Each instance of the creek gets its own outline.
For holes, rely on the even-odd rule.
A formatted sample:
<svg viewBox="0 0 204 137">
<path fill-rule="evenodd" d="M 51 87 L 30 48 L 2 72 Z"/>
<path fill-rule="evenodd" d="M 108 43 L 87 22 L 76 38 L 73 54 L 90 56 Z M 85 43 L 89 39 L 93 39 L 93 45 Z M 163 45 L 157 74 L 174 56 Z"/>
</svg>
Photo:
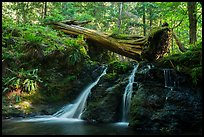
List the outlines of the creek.
<svg viewBox="0 0 204 137">
<path fill-rule="evenodd" d="M 51 115 L 37 115 L 34 117 L 23 118 L 5 119 L 2 120 L 2 134 L 5 135 L 130 135 L 153 134 L 160 134 L 160 131 L 171 134 L 177 133 L 181 134 L 190 133 L 196 133 L 195 130 L 199 134 L 202 129 L 200 127 L 200 119 L 202 119 L 201 110 L 202 108 L 200 95 L 197 95 L 197 91 L 194 89 L 178 86 L 184 84 L 188 79 L 183 79 L 183 81 L 176 79 L 173 69 L 160 69 L 152 68 L 147 65 L 146 68 L 138 69 L 139 64 L 138 64 L 133 67 L 132 72 L 126 78 L 127 83 L 117 87 L 111 87 L 112 92 L 106 89 L 110 89 L 107 83 L 103 78 L 106 73 L 107 68 L 104 67 L 101 73 L 94 82 L 89 84 L 74 101 L 64 106 L 55 113 Z M 101 105 L 94 106 L 90 100 L 94 97 L 94 93 L 98 96 L 100 92 L 102 93 L 106 93 L 104 97 L 97 98 L 95 102 Z M 121 91 L 120 94 L 121 102 L 114 91 Z M 117 106 L 121 108 L 122 112 L 120 112 L 116 109 L 111 109 Z M 114 119 L 113 115 L 122 117 L 119 119 Z M 90 107 L 87 106 L 88 103 L 93 105 Z M 195 127 L 190 125 L 195 122 Z M 87 110 L 89 110 L 89 113 L 85 114 Z M 184 76 L 180 76 L 181 78 L 185 78 Z M 102 84 L 106 82 L 106 86 Z M 95 108 L 91 110 L 91 112 L 89 108 Z M 134 123 L 136 119 L 138 123 Z M 92 90 L 96 85 L 96 88 Z M 124 89 L 120 87 L 125 87 Z"/>
<path fill-rule="evenodd" d="M 9 120 L 4 120 L 3 122 L 3 126 L 2 128 L 3 134 L 11 134 L 24 135 L 22 134 L 31 135 L 37 135 L 41 134 L 48 135 L 56 135 L 54 134 L 61 135 L 97 135 L 104 134 L 108 135 L 129 134 L 139 134 L 129 127 L 128 128 L 127 115 L 129 108 L 131 96 L 132 88 L 132 87 L 134 80 L 134 75 L 138 67 L 138 65 L 136 65 L 133 70 L 132 73 L 129 78 L 129 82 L 124 93 L 124 99 L 123 112 L 125 119 L 123 118 L 123 122 L 110 123 L 106 124 L 100 123 L 89 123 L 81 119 L 81 115 L 82 115 L 86 105 L 86 101 L 90 93 L 92 88 L 99 82 L 100 78 L 106 74 L 106 72 L 107 68 L 104 69 L 102 73 L 97 79 L 96 81 L 92 83 L 84 90 L 81 93 L 78 97 L 74 102 L 73 104 L 68 104 L 63 107 L 58 111 L 52 115 L 46 115 L 36 116 L 32 118 Z"/>
<path fill-rule="evenodd" d="M 27 121 L 20 119 L 3 120 L 2 123 L 2 134 L 5 135 L 130 135 L 139 134 L 139 133 L 128 127 L 127 124 L 119 123 L 111 123 L 107 124 L 99 123 L 89 123 L 83 120 L 78 119 L 62 118 L 50 118 L 48 117 L 45 121 L 45 117 L 44 116 L 43 120 L 38 119 L 38 121 Z"/>
</svg>

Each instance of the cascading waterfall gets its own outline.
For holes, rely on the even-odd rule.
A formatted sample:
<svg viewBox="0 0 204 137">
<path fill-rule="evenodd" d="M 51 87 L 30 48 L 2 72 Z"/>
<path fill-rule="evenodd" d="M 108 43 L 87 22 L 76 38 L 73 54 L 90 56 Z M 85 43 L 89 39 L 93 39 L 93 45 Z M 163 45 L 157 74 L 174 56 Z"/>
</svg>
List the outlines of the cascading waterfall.
<svg viewBox="0 0 204 137">
<path fill-rule="evenodd" d="M 57 112 L 54 114 L 53 115 L 54 117 L 65 118 L 74 118 L 81 119 L 81 116 L 83 112 L 85 107 L 86 101 L 91 90 L 99 81 L 101 77 L 105 75 L 106 73 L 107 68 L 105 68 L 102 74 L 98 77 L 96 81 L 89 85 L 80 95 L 76 100 L 74 104 L 70 104 L 65 106 Z"/>
<path fill-rule="evenodd" d="M 130 106 L 131 99 L 133 90 L 133 86 L 135 74 L 138 68 L 139 64 L 138 64 L 136 65 L 135 65 L 133 70 L 129 78 L 129 81 L 125 89 L 125 91 L 123 97 L 123 103 L 122 118 L 122 122 L 127 122 L 128 118 L 128 114 Z"/>
<path fill-rule="evenodd" d="M 171 74 L 171 72 L 174 70 L 172 69 L 163 69 L 164 71 L 164 78 L 165 88 L 169 88 L 169 89 L 173 90 L 174 84 L 175 86 L 175 81 L 173 81 Z"/>
</svg>

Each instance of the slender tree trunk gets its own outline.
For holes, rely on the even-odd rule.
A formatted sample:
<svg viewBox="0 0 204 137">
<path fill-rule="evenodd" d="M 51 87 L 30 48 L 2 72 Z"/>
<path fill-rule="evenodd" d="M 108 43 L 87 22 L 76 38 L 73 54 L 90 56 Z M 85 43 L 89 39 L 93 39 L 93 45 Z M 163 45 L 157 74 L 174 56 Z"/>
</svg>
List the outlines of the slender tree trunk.
<svg viewBox="0 0 204 137">
<path fill-rule="evenodd" d="M 152 27 L 152 21 L 153 23 L 152 16 L 152 9 L 150 7 L 149 11 L 150 21 L 150 25 L 149 23 L 150 27 L 150 31 Z"/>
<path fill-rule="evenodd" d="M 160 13 L 160 17 L 158 18 L 160 18 L 159 22 L 159 26 L 163 25 L 162 24 L 162 18 Z"/>
<path fill-rule="evenodd" d="M 45 19 L 47 14 L 47 2 L 43 2 L 42 5 L 42 19 Z"/>
<path fill-rule="evenodd" d="M 119 10 L 118 23 L 118 35 L 120 32 L 122 21 L 122 14 L 123 2 L 120 2 L 119 6 Z"/>
<path fill-rule="evenodd" d="M 44 19 L 44 2 L 42 2 L 41 9 L 41 19 Z"/>
<path fill-rule="evenodd" d="M 172 39 L 171 44 L 171 49 L 173 50 L 169 51 L 170 53 L 169 52 L 170 55 L 173 54 L 174 47 L 173 46 L 173 36 L 172 38 L 171 41 Z M 174 24 L 175 23 L 172 18 L 172 16 L 170 20 L 171 24 Z M 173 33 L 173 29 L 172 27 L 172 31 Z"/>
<path fill-rule="evenodd" d="M 145 11 L 145 7 L 144 2 L 142 2 L 143 10 L 143 28 L 144 36 L 146 36 L 146 20 Z"/>
<path fill-rule="evenodd" d="M 46 18 L 47 12 L 47 2 L 44 2 L 44 18 Z"/>
<path fill-rule="evenodd" d="M 172 36 L 171 41 L 172 39 L 171 43 L 172 47 L 172 51 L 171 54 L 174 54 L 174 40 Z M 173 29 L 172 30 L 173 32 Z"/>
<path fill-rule="evenodd" d="M 189 32 L 190 42 L 188 43 L 193 44 L 195 43 L 197 39 L 196 37 L 196 33 L 197 25 L 196 27 L 197 22 L 196 15 L 196 2 L 188 2 L 187 6 L 188 8 L 189 25 L 189 30 L 190 28 Z"/>
</svg>

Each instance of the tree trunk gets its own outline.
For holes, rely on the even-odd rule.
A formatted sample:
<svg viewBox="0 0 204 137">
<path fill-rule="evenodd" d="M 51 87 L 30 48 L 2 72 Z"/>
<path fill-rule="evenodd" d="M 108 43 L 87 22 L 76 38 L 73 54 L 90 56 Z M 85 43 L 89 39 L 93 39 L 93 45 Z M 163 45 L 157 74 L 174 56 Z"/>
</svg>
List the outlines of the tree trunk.
<svg viewBox="0 0 204 137">
<path fill-rule="evenodd" d="M 153 23 L 152 16 L 152 9 L 150 7 L 149 12 L 150 19 L 149 17 L 150 22 L 149 26 L 150 24 L 150 31 L 152 27 L 152 21 Z"/>
<path fill-rule="evenodd" d="M 46 18 L 47 12 L 47 2 L 44 2 L 44 18 Z"/>
<path fill-rule="evenodd" d="M 145 9 L 145 5 L 143 1 L 142 4 L 143 8 L 142 6 L 143 10 L 143 24 L 144 36 L 146 36 L 146 20 Z"/>
<path fill-rule="evenodd" d="M 119 11 L 118 22 L 118 35 L 120 32 L 122 21 L 122 14 L 123 2 L 120 2 L 118 6 L 119 7 Z"/>
<path fill-rule="evenodd" d="M 112 38 L 112 37 L 107 35 L 107 34 L 102 33 L 92 30 L 73 25 L 68 25 L 61 23 L 55 23 L 53 27 L 62 31 L 67 34 L 78 35 L 84 35 L 84 36 L 86 39 L 86 41 L 90 41 L 96 43 L 95 45 L 100 46 L 114 52 L 122 55 L 125 56 L 132 58 L 136 60 L 141 60 L 140 56 L 142 48 L 141 49 L 141 45 L 140 45 L 135 42 L 134 45 L 128 44 L 129 43 L 120 42 L 116 39 Z M 136 49 L 138 50 L 133 50 Z"/>
<path fill-rule="evenodd" d="M 110 35 L 90 29 L 77 26 L 75 26 L 77 25 L 76 21 L 64 21 L 63 22 L 51 23 L 48 25 L 52 24 L 54 28 L 64 32 L 64 33 L 74 35 L 83 35 L 86 40 L 89 46 L 89 42 L 90 44 L 91 42 L 92 46 L 99 46 L 103 48 L 105 48 L 111 51 L 138 61 L 145 60 L 154 61 L 162 57 L 169 49 L 169 35 L 170 29 L 167 27 L 162 27 L 157 30 L 154 31 L 149 37 L 139 36 L 132 36 L 116 35 L 114 34 Z M 183 45 L 177 39 L 179 46 L 182 48 Z M 74 25 L 70 23 L 74 22 L 76 24 Z M 175 35 L 173 37 L 177 38 Z M 87 21 L 84 22 L 88 23 Z M 78 23 L 81 24 L 79 21 Z"/>
<path fill-rule="evenodd" d="M 196 33 L 197 25 L 196 27 L 197 22 L 196 15 L 196 2 L 188 2 L 188 7 L 187 5 L 188 9 L 189 24 L 189 30 L 190 28 L 189 32 L 190 42 L 188 43 L 192 44 L 196 44 L 195 43 L 197 39 L 196 38 Z"/>
</svg>

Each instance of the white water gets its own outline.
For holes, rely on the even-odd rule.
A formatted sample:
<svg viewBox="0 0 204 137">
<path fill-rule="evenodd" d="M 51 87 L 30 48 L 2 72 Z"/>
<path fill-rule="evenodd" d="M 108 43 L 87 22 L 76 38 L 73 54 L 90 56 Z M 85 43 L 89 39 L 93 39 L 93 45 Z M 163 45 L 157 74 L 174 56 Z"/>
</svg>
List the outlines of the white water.
<svg viewBox="0 0 204 137">
<path fill-rule="evenodd" d="M 165 88 L 169 88 L 169 89 L 173 90 L 173 89 L 175 82 L 172 80 L 171 73 L 173 69 L 163 69 L 164 71 L 164 78 Z"/>
<path fill-rule="evenodd" d="M 96 81 L 91 84 L 81 93 L 77 99 L 76 99 L 74 104 L 70 104 L 65 106 L 57 112 L 54 114 L 53 115 L 54 117 L 65 118 L 74 118 L 81 119 L 81 116 L 84 110 L 86 103 L 86 101 L 91 90 L 98 82 L 102 76 L 106 74 L 106 72 L 107 68 L 105 68 L 102 74 L 98 77 Z"/>
<path fill-rule="evenodd" d="M 128 114 L 130 106 L 131 99 L 133 90 L 133 86 L 135 74 L 138 68 L 139 64 L 138 64 L 136 65 L 135 65 L 133 70 L 129 78 L 129 82 L 125 89 L 125 91 L 123 97 L 123 103 L 122 118 L 122 122 L 127 122 L 128 118 Z"/>
</svg>

